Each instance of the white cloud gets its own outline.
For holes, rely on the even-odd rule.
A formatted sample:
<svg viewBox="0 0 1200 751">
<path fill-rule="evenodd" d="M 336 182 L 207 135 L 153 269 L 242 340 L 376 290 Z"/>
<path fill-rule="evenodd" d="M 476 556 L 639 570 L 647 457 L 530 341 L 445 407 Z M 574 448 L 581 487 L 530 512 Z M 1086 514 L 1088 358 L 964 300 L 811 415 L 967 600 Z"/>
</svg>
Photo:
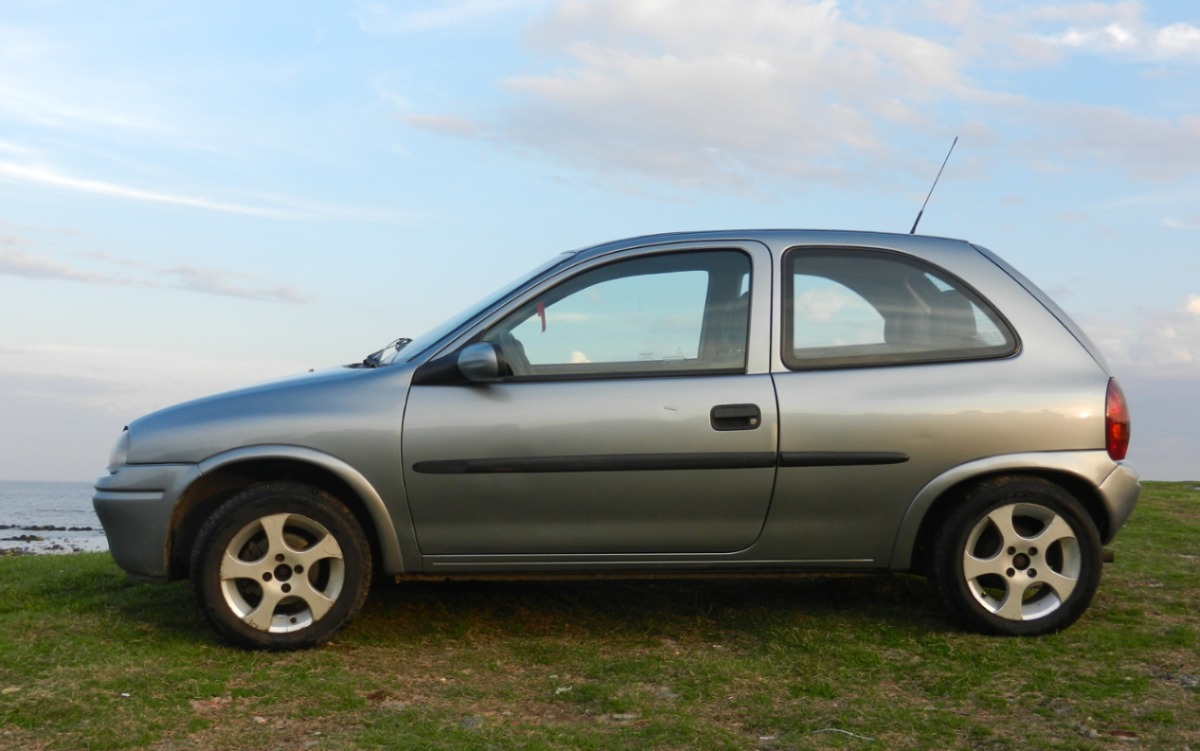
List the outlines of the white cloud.
<svg viewBox="0 0 1200 751">
<path fill-rule="evenodd" d="M 1200 230 L 1200 215 L 1191 215 L 1186 217 L 1172 216 L 1164 217 L 1161 221 L 1162 226 L 1170 229 L 1191 231 Z"/>
<path fill-rule="evenodd" d="M 74 191 L 149 202 L 171 204 L 188 207 L 232 213 L 273 218 L 297 218 L 294 213 L 275 209 L 237 204 L 200 197 L 142 189 L 111 182 L 77 177 L 42 165 L 0 162 L 0 177 L 6 177 L 12 180 Z"/>
<path fill-rule="evenodd" d="M 38 91 L 31 85 L 22 85 L 0 79 L 0 112 L 6 113 L 10 118 L 22 120 L 39 125 L 61 127 L 99 127 L 146 132 L 156 130 L 154 124 L 143 118 L 125 113 L 106 111 L 56 99 L 50 91 Z"/>
<path fill-rule="evenodd" d="M 441 115 L 415 115 L 404 118 L 406 123 L 433 132 L 456 137 L 473 138 L 483 133 L 484 129 L 481 123 L 467 118 Z"/>
<path fill-rule="evenodd" d="M 870 178 L 879 189 L 909 184 L 910 176 L 927 173 L 927 161 L 913 159 L 903 145 L 910 136 L 949 138 L 947 122 L 957 129 L 975 122 L 1010 122 L 1019 135 L 1005 142 L 975 141 L 977 147 L 1011 151 L 1000 158 L 1023 157 L 1033 167 L 1062 173 L 1098 163 L 1141 180 L 1179 181 L 1200 170 L 1200 116 L 1138 114 L 1116 106 L 1042 101 L 981 84 L 1012 65 L 1050 65 L 1066 51 L 1087 49 L 1090 37 L 1071 28 L 1092 28 L 1116 45 L 1134 45 L 1143 50 L 1190 49 L 1193 28 L 1184 23 L 1149 30 L 1140 4 L 1021 5 L 1003 10 L 966 0 L 930 0 L 924 14 L 949 8 L 936 33 L 909 33 L 889 18 L 886 4 L 873 16 L 862 7 L 829 0 L 710 0 L 701 4 L 684 0 L 562 0 L 545 18 L 532 24 L 525 38 L 555 67 L 504 80 L 513 97 L 505 109 L 467 119 L 454 113 L 412 113 L 418 106 L 406 101 L 406 123 L 445 135 L 483 139 L 514 152 L 642 187 L 647 182 L 769 192 L 772 181 L 839 184 Z"/>
<path fill-rule="evenodd" d="M 1160 56 L 1189 55 L 1200 55 L 1200 27 L 1189 24 L 1179 23 L 1162 28 L 1156 32 L 1154 47 Z"/>
<path fill-rule="evenodd" d="M 259 300 L 296 303 L 310 303 L 315 297 L 311 294 L 305 293 L 288 286 L 263 287 L 253 276 L 224 271 L 186 266 L 180 266 L 163 270 L 162 274 L 175 277 L 180 288 L 195 292 Z"/>
<path fill-rule="evenodd" d="M 1191 178 L 1200 168 L 1200 116 L 1186 115 L 1174 119 L 1137 114 L 1118 107 L 1103 107 L 1070 103 L 1066 104 L 1030 103 L 1016 109 L 1013 113 L 1043 124 L 1042 133 L 1031 137 L 1025 146 L 1044 154 L 1052 154 L 1057 162 L 1098 164 L 1119 170 L 1131 177 L 1146 181 L 1174 181 Z"/>
<path fill-rule="evenodd" d="M 401 220 L 407 213 L 397 209 L 345 206 L 307 201 L 289 196 L 257 194 L 258 203 L 236 202 L 186 194 L 140 188 L 109 181 L 78 177 L 58 169 L 39 164 L 0 161 L 0 179 L 7 178 L 12 181 L 71 191 L 144 202 L 165 204 L 210 211 L 283 220 L 341 219 L 345 218 L 388 222 Z"/>
<path fill-rule="evenodd" d="M 1085 327 L 1089 334 L 1119 372 L 1127 372 L 1144 379 L 1192 377 L 1200 380 L 1200 295 L 1192 294 L 1187 300 L 1168 310 L 1140 311 L 1131 321 L 1106 320 L 1087 321 Z"/>
<path fill-rule="evenodd" d="M 1143 9 L 1140 3 L 1119 3 L 1109 4 L 1094 3 L 1061 8 L 1056 18 L 1077 24 L 1041 38 L 1051 45 L 1066 48 L 1127 56 L 1143 60 L 1163 60 L 1175 58 L 1194 58 L 1200 61 L 1200 28 L 1190 23 L 1180 22 L 1156 28 L 1142 20 Z M 1050 13 L 1041 13 L 1043 18 L 1055 18 Z"/>
<path fill-rule="evenodd" d="M 4 141 L 0 141 L 0 153 L 4 153 L 13 156 L 18 156 L 25 157 L 32 156 L 33 152 L 31 149 L 17 144 Z"/>
<path fill-rule="evenodd" d="M 22 249 L 19 238 L 0 237 L 0 275 L 45 280 L 61 280 L 112 286 L 180 289 L 199 293 L 273 302 L 308 303 L 315 299 L 315 295 L 284 285 L 275 286 L 265 285 L 257 277 L 237 272 L 184 265 L 167 268 L 159 268 L 146 264 L 94 253 L 81 258 L 91 263 L 70 262 L 41 255 L 35 255 Z"/>
<path fill-rule="evenodd" d="M 407 118 L 411 125 L 468 136 L 477 128 L 480 136 L 523 153 L 547 156 L 574 168 L 681 184 L 745 188 L 770 178 L 848 180 L 872 166 L 903 163 L 909 158 L 893 147 L 892 128 L 937 128 L 921 109 L 940 100 L 1000 101 L 998 97 L 975 87 L 961 72 L 961 63 L 952 47 L 888 28 L 859 25 L 844 19 L 836 2 L 790 3 L 779 0 L 715 0 L 699 4 L 682 0 L 605 0 L 601 2 L 564 2 L 530 30 L 529 38 L 538 49 L 566 52 L 571 67 L 508 79 L 504 85 L 517 96 L 512 108 L 482 124 L 431 114 Z"/>
<path fill-rule="evenodd" d="M 1095 47 L 1105 49 L 1132 49 L 1138 45 L 1133 34 L 1117 23 L 1112 23 L 1100 29 L 1096 29 L 1083 31 L 1075 29 L 1071 29 L 1048 39 L 1051 43 L 1075 48 Z"/>
<path fill-rule="evenodd" d="M 39 279 L 60 279 L 89 282 L 110 282 L 114 280 L 103 275 L 95 274 L 56 260 L 33 255 L 20 249 L 17 242 L 11 238 L 0 238 L 0 275 Z"/>
</svg>

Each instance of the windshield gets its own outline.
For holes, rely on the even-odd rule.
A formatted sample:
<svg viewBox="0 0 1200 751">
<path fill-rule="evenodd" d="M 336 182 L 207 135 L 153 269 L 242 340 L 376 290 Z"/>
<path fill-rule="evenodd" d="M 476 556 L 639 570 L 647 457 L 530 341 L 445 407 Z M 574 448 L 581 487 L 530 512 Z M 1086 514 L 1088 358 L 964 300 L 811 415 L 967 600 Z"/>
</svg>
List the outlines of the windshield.
<svg viewBox="0 0 1200 751">
<path fill-rule="evenodd" d="M 517 279 L 434 328 L 415 338 L 400 348 L 392 347 L 388 349 L 377 359 L 377 365 L 389 365 L 399 362 L 407 362 L 416 358 L 492 307 L 506 299 L 516 291 L 573 256 L 576 252 L 570 251 L 559 255 Z"/>
</svg>

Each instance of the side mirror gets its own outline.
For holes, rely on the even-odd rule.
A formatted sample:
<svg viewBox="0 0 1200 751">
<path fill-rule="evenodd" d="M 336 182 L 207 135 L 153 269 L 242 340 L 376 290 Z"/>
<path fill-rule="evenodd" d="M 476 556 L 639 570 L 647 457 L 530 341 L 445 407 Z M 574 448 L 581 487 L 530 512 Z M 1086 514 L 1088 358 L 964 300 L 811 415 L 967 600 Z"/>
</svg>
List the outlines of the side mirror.
<svg viewBox="0 0 1200 751">
<path fill-rule="evenodd" d="M 487 342 L 479 342 L 468 346 L 462 349 L 457 356 L 457 367 L 461 375 L 470 381 L 484 383 L 498 381 L 507 374 L 507 366 L 502 352 L 495 344 Z"/>
</svg>

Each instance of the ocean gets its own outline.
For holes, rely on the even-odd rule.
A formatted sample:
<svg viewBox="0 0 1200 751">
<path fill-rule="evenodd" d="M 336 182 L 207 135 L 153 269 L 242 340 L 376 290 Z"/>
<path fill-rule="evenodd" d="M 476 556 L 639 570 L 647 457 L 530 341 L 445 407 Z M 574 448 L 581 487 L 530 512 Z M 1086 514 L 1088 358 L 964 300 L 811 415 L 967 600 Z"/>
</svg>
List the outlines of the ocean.
<svg viewBox="0 0 1200 751">
<path fill-rule="evenodd" d="M 0 481 L 0 555 L 16 553 L 63 553 L 107 550 L 107 541 L 91 502 L 92 484 L 85 482 Z"/>
</svg>

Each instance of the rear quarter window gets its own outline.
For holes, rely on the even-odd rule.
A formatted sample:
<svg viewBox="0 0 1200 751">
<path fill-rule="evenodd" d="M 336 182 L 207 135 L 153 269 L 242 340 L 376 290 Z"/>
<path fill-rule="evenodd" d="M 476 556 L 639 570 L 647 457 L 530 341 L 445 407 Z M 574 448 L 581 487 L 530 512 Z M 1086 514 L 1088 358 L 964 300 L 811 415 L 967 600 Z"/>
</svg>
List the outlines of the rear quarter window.
<svg viewBox="0 0 1200 751">
<path fill-rule="evenodd" d="M 1000 314 L 970 287 L 947 272 L 906 256 L 885 251 L 858 249 L 792 249 L 784 257 L 784 316 L 782 358 L 786 366 L 795 370 L 822 368 L 907 364 L 1005 357 L 1017 352 L 1018 338 Z"/>
</svg>

